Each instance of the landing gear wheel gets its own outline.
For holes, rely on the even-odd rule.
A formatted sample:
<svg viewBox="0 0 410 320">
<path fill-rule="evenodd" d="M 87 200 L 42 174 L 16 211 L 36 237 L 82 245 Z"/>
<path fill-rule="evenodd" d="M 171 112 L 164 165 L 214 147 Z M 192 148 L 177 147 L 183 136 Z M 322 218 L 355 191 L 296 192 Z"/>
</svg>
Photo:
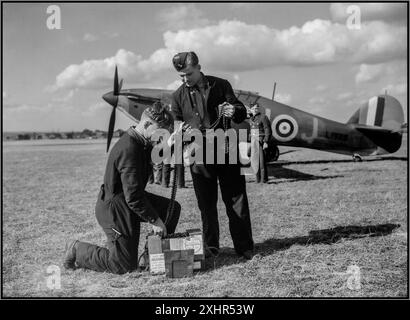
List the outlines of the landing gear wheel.
<svg viewBox="0 0 410 320">
<path fill-rule="evenodd" d="M 279 149 L 277 145 L 274 145 L 270 144 L 267 151 L 267 162 L 277 161 L 279 157 L 280 154 Z"/>
<path fill-rule="evenodd" d="M 353 154 L 353 155 L 352 157 L 354 162 L 362 162 L 362 157 L 358 154 Z"/>
</svg>

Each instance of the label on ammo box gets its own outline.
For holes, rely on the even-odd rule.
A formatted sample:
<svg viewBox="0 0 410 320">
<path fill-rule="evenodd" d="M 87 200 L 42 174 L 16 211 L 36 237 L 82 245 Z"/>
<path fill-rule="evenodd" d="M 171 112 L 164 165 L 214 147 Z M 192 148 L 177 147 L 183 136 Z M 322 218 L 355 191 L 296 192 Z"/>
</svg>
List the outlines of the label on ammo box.
<svg viewBox="0 0 410 320">
<path fill-rule="evenodd" d="M 165 273 L 165 265 L 164 254 L 162 253 L 158 253 L 160 254 L 151 254 L 149 255 L 150 271 L 152 273 Z"/>
<path fill-rule="evenodd" d="M 170 250 L 181 250 L 185 249 L 184 246 L 184 238 L 173 238 L 169 239 L 169 246 Z"/>
<path fill-rule="evenodd" d="M 184 248 L 182 249 L 192 249 L 194 250 L 194 254 L 198 255 L 199 254 L 203 254 L 202 235 L 194 235 L 192 236 L 184 239 Z"/>
<path fill-rule="evenodd" d="M 202 235 L 203 234 L 198 234 L 200 235 L 193 235 L 188 237 L 182 238 L 174 238 L 168 239 L 169 243 L 169 249 L 172 250 L 182 250 L 193 249 L 195 255 L 199 255 L 203 254 Z"/>
</svg>

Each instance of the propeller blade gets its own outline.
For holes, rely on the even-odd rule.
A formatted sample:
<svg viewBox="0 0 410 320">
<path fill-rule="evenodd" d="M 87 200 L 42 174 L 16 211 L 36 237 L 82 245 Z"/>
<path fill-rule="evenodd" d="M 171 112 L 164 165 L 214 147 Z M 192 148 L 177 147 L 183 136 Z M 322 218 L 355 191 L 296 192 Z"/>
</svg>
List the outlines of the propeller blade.
<svg viewBox="0 0 410 320">
<path fill-rule="evenodd" d="M 114 95 L 118 95 L 119 91 L 118 74 L 118 70 L 116 65 L 115 69 L 114 80 L 114 92 L 113 90 Z"/>
<path fill-rule="evenodd" d="M 123 82 L 123 78 L 119 84 L 118 77 L 118 69 L 116 65 L 115 69 L 114 80 L 114 85 L 113 92 L 108 93 L 103 96 L 103 99 L 113 106 L 113 109 L 110 118 L 108 131 L 107 138 L 107 148 L 106 152 L 108 152 L 113 135 L 114 131 L 116 114 L 116 110 L 118 102 L 118 97 L 120 94 Z"/>
<path fill-rule="evenodd" d="M 114 106 L 110 117 L 110 119 L 108 132 L 107 141 L 107 148 L 106 152 L 108 152 L 110 145 L 111 140 L 113 135 L 115 122 L 116 113 L 116 109 Z"/>
</svg>

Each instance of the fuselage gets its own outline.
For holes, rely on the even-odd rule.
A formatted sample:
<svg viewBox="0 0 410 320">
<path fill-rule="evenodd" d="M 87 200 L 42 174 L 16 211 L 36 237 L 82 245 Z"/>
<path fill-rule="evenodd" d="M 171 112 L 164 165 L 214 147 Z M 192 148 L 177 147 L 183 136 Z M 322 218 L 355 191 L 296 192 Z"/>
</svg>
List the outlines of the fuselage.
<svg viewBox="0 0 410 320">
<path fill-rule="evenodd" d="M 273 138 L 278 145 L 282 145 L 309 148 L 350 155 L 356 153 L 362 155 L 369 155 L 374 153 L 378 146 L 351 125 L 338 122 L 321 117 L 289 106 L 255 94 L 239 94 L 239 100 L 246 105 L 252 104 L 257 98 L 257 103 L 265 109 L 265 113 L 271 122 Z"/>
</svg>

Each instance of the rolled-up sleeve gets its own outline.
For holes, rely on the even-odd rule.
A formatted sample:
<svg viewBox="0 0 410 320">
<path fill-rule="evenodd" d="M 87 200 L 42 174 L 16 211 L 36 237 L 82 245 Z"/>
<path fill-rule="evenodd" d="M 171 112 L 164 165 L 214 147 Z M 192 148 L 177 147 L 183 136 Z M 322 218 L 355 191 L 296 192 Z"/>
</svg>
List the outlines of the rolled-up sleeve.
<svg viewBox="0 0 410 320">
<path fill-rule="evenodd" d="M 158 218 L 158 214 L 148 200 L 145 193 L 145 184 L 143 179 L 144 175 L 142 161 L 143 163 L 143 158 L 139 152 L 135 152 L 136 150 L 132 148 L 124 150 L 118 158 L 117 167 L 120 173 L 121 181 L 125 199 L 127 204 L 130 209 L 144 220 L 148 222 L 153 223 Z"/>
</svg>

